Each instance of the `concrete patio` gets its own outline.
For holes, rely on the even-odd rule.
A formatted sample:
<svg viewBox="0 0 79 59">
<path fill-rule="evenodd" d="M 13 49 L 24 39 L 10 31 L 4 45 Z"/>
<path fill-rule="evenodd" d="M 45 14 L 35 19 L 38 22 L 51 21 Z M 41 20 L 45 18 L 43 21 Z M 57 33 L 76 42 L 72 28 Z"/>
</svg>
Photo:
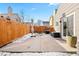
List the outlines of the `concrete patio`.
<svg viewBox="0 0 79 59">
<path fill-rule="evenodd" d="M 57 39 L 52 37 L 52 36 L 49 35 L 51 34 L 46 34 L 42 33 L 44 34 L 35 34 L 36 37 L 31 37 L 23 41 L 21 38 L 16 41 L 16 43 L 14 40 L 14 42 L 7 45 L 1 48 L 0 47 L 0 52 L 3 52 L 1 51 L 6 52 L 40 52 L 38 53 L 45 52 L 75 52 L 78 50 L 75 48 L 73 48 L 66 45 L 66 41 L 65 43 L 62 39 L 58 39 L 57 37 Z M 20 40 L 23 42 L 18 42 Z"/>
</svg>

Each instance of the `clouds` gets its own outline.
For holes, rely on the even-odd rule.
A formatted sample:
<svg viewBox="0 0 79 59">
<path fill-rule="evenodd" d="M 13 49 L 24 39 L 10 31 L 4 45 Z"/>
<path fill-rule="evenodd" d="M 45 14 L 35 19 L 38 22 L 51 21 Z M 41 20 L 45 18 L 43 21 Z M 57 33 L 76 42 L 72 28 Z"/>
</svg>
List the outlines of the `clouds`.
<svg viewBox="0 0 79 59">
<path fill-rule="evenodd" d="M 54 5 L 54 3 L 49 3 L 49 6 Z"/>
<path fill-rule="evenodd" d="M 36 8 L 31 8 L 31 10 L 36 10 Z"/>
<path fill-rule="evenodd" d="M 57 3 L 49 3 L 48 6 L 56 6 L 60 4 Z"/>
</svg>

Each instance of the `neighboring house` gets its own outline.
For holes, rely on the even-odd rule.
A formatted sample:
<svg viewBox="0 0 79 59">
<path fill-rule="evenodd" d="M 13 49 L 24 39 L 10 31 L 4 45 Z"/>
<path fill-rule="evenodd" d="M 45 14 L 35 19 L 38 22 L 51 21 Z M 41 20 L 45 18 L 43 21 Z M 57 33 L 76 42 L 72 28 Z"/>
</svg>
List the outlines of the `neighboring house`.
<svg viewBox="0 0 79 59">
<path fill-rule="evenodd" d="M 41 20 L 37 20 L 36 24 L 35 22 L 34 25 L 39 26 L 43 26 L 43 21 Z"/>
<path fill-rule="evenodd" d="M 57 22 L 58 24 L 57 24 L 58 25 L 58 28 L 55 27 L 55 29 L 57 29 L 59 32 L 61 32 L 61 36 L 62 36 L 62 38 L 65 38 L 66 36 L 72 35 L 72 36 L 77 36 L 78 39 L 79 39 L 79 4 L 78 3 L 61 3 L 57 11 L 57 13 L 54 14 L 55 24 Z M 79 41 L 79 40 L 78 41 Z"/>
<path fill-rule="evenodd" d="M 50 27 L 54 27 L 54 17 L 52 16 L 51 15 L 49 23 Z"/>
<path fill-rule="evenodd" d="M 37 20 L 39 21 L 37 22 L 40 27 L 42 21 L 41 20 Z"/>
<path fill-rule="evenodd" d="M 49 27 L 49 21 L 43 21 L 43 26 L 45 26 Z"/>
<path fill-rule="evenodd" d="M 54 29 L 56 32 L 60 32 L 59 29 L 59 20 L 56 19 L 56 14 L 58 9 L 55 9 L 53 13 L 53 17 L 54 21 L 53 19 L 54 25 Z"/>
<path fill-rule="evenodd" d="M 6 18 L 10 18 L 12 20 L 19 21 L 17 22 L 22 22 L 20 17 L 17 13 L 13 13 L 12 10 L 12 9 L 9 5 L 8 9 L 8 13 L 6 14 L 1 14 L 0 16 L 4 16 Z"/>
</svg>

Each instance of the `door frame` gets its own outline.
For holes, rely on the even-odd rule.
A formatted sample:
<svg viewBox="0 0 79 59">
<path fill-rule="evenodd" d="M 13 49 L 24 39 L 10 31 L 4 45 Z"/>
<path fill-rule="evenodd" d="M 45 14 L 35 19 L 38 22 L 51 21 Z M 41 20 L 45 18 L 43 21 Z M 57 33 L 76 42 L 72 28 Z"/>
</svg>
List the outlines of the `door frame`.
<svg viewBox="0 0 79 59">
<path fill-rule="evenodd" d="M 73 12 L 71 13 L 67 15 L 66 14 L 66 18 L 72 15 L 73 15 L 73 36 L 75 36 L 75 12 Z M 61 37 L 64 39 L 67 37 L 63 36 L 63 24 L 64 20 L 62 20 L 62 31 L 61 35 L 62 33 Z M 67 35 L 66 34 L 66 36 L 67 36 Z"/>
</svg>

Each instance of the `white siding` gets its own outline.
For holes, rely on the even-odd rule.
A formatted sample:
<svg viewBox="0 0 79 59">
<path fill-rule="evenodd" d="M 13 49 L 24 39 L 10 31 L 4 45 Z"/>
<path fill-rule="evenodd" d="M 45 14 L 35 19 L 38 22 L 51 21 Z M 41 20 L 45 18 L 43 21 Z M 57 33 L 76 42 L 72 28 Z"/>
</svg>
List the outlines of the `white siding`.
<svg viewBox="0 0 79 59">
<path fill-rule="evenodd" d="M 61 17 L 61 18 L 63 13 L 65 13 L 66 15 L 68 15 L 72 13 L 75 12 L 75 18 L 74 19 L 75 19 L 75 24 L 74 25 L 75 25 L 75 34 L 77 37 L 79 41 L 79 4 L 78 3 L 63 3 L 63 4 L 60 4 L 59 8 L 58 8 L 58 10 L 55 16 L 55 21 L 58 21 L 59 23 Z M 56 28 L 57 30 L 60 31 L 60 25 L 58 26 L 58 28 Z M 59 24 L 60 24 L 60 23 Z M 58 29 L 59 28 L 59 29 Z"/>
</svg>

